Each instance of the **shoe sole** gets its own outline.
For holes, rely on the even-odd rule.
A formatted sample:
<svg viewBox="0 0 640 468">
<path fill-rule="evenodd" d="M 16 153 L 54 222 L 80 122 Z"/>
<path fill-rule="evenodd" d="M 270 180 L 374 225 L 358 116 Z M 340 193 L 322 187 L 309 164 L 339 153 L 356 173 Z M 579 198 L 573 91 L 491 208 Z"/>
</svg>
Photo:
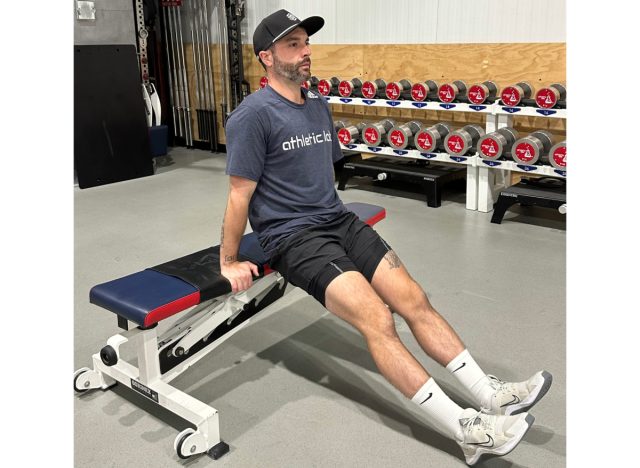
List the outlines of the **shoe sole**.
<svg viewBox="0 0 640 468">
<path fill-rule="evenodd" d="M 526 426 L 522 432 L 522 433 L 514 437 L 512 441 L 497 450 L 494 450 L 479 448 L 473 458 L 465 462 L 470 466 L 471 466 L 478 462 L 483 455 L 502 456 L 506 455 L 513 451 L 527 433 L 535 421 L 535 417 L 529 413 L 525 418 Z"/>
<path fill-rule="evenodd" d="M 524 401 L 517 405 L 513 405 L 506 408 L 505 415 L 515 415 L 519 414 L 528 410 L 535 405 L 539 401 L 543 398 L 548 391 L 552 383 L 553 379 L 552 375 L 546 371 L 542 371 L 541 375 L 543 382 L 538 391 L 537 394 L 530 395 L 528 399 Z"/>
</svg>

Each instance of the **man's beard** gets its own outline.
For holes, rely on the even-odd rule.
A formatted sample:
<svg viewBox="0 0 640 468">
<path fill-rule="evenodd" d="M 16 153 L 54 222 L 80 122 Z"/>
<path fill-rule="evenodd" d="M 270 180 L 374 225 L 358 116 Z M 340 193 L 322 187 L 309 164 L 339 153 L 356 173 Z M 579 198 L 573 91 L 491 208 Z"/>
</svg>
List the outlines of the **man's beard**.
<svg viewBox="0 0 640 468">
<path fill-rule="evenodd" d="M 275 54 L 273 56 L 274 70 L 277 74 L 299 84 L 307 80 L 311 77 L 311 72 L 301 71 L 299 67 L 304 63 L 308 63 L 310 66 L 310 59 L 308 58 L 294 64 L 292 64 L 280 61 Z"/>
</svg>

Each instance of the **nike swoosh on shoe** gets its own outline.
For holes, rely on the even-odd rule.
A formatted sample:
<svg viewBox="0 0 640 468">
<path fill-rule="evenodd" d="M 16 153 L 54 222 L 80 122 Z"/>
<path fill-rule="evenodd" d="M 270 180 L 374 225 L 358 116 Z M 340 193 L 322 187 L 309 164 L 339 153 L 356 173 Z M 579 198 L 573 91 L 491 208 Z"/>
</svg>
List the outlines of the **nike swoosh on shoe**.
<svg viewBox="0 0 640 468">
<path fill-rule="evenodd" d="M 488 437 L 487 441 L 482 442 L 478 443 L 468 443 L 468 445 L 474 445 L 486 447 L 490 448 L 494 446 L 494 440 L 491 435 L 487 434 L 486 433 L 487 439 Z"/>
<path fill-rule="evenodd" d="M 513 404 L 517 404 L 521 402 L 521 399 L 517 396 L 512 394 L 513 398 L 511 401 L 504 404 L 500 406 L 502 408 Z"/>
</svg>

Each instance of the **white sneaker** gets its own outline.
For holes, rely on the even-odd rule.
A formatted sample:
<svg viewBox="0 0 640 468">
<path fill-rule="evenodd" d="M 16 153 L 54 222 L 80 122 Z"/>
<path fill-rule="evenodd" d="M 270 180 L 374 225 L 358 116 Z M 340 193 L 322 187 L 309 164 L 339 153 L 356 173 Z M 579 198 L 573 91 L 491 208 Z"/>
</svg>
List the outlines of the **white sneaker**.
<svg viewBox="0 0 640 468">
<path fill-rule="evenodd" d="M 470 408 L 464 410 L 459 419 L 462 429 L 463 442 L 458 441 L 463 451 L 467 464 L 472 465 L 476 463 L 482 455 L 489 455 L 502 456 L 507 454 L 515 448 L 532 425 L 535 418 L 527 413 L 522 413 L 516 416 L 503 416 L 489 415 Z"/>
<path fill-rule="evenodd" d="M 490 384 L 495 390 L 488 407 L 483 406 L 482 411 L 488 414 L 501 415 L 513 415 L 526 411 L 534 405 L 546 394 L 552 383 L 552 375 L 545 371 L 539 371 L 526 381 L 522 382 L 507 382 L 500 380 L 494 376 L 488 374 Z"/>
</svg>

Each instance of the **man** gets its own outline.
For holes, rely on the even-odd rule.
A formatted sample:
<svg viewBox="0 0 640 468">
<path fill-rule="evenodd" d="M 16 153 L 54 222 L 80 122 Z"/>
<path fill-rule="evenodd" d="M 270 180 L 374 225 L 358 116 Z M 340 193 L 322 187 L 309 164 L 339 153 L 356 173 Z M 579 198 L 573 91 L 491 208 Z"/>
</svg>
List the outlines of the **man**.
<svg viewBox="0 0 640 468">
<path fill-rule="evenodd" d="M 534 421 L 526 411 L 546 393 L 551 383 L 551 374 L 541 371 L 525 382 L 507 383 L 485 374 L 471 356 L 456 333 L 430 303 L 421 286 L 414 281 L 390 246 L 371 228 L 345 209 L 335 190 L 333 163 L 342 157 L 328 104 L 316 93 L 301 88 L 301 83 L 311 76 L 311 52 L 308 38 L 324 26 L 324 20 L 316 16 L 301 20 L 285 10 L 279 10 L 264 19 L 257 27 L 253 37 L 254 52 L 266 71 L 269 86 L 248 96 L 229 117 L 226 126 L 227 164 L 230 186 L 221 239 L 221 272 L 230 282 L 234 292 L 249 288 L 258 270 L 252 263 L 238 261 L 238 247 L 248 219 L 270 261 L 270 265 L 294 285 L 304 289 L 330 311 L 356 328 L 361 333 L 380 372 L 393 386 L 423 409 L 429 421 L 460 444 L 468 464 L 474 464 L 482 454 L 504 455 L 514 449 Z M 446 395 L 398 338 L 391 310 L 403 317 L 423 350 L 452 373 L 469 393 L 481 411 L 461 408 Z"/>
</svg>

